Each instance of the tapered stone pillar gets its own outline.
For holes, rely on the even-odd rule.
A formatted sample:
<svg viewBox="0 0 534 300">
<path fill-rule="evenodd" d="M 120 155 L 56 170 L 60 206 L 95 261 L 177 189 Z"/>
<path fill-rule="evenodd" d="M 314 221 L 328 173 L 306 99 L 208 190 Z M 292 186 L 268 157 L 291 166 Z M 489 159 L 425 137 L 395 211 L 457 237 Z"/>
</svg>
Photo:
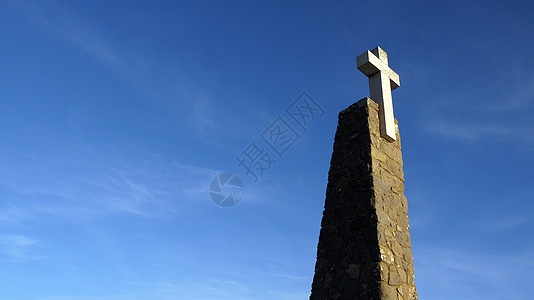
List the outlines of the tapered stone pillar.
<svg viewBox="0 0 534 300">
<path fill-rule="evenodd" d="M 325 204 L 321 226 L 315 271 L 310 299 L 385 299 L 389 300 L 410 299 L 417 299 L 407 211 L 407 200 L 404 194 L 404 180 L 400 138 L 396 119 L 395 123 L 396 141 L 389 141 L 380 135 L 379 106 L 369 98 L 365 98 L 340 112 L 328 180 Z"/>
</svg>

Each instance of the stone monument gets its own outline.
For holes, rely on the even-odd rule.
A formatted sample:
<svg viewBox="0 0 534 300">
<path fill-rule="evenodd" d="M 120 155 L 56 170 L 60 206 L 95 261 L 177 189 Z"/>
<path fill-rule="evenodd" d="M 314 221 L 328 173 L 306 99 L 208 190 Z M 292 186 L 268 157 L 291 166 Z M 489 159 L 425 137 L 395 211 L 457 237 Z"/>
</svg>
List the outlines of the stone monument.
<svg viewBox="0 0 534 300">
<path fill-rule="evenodd" d="M 357 68 L 369 77 L 370 94 L 372 98 L 364 98 L 339 113 L 338 125 L 334 143 L 318 246 L 315 270 L 312 286 L 311 300 L 340 299 L 412 300 L 417 299 L 407 211 L 407 200 L 404 194 L 404 180 L 401 147 L 398 124 L 394 118 L 391 91 L 400 86 L 399 76 L 388 67 L 387 53 L 378 47 L 357 57 Z"/>
</svg>

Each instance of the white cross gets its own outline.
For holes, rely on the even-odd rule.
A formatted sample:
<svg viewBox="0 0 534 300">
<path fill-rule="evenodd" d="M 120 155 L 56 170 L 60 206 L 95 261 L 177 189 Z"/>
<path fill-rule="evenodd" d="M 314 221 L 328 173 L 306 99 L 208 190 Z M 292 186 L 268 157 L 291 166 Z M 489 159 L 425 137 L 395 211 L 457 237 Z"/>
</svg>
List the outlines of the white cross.
<svg viewBox="0 0 534 300">
<path fill-rule="evenodd" d="M 367 51 L 357 57 L 357 68 L 362 72 L 369 77 L 370 98 L 379 104 L 380 108 L 379 112 L 380 122 L 380 128 L 381 136 L 385 138 L 389 141 L 396 141 L 396 136 L 391 91 L 399 87 L 400 83 L 399 75 L 389 68 L 388 64 L 387 53 L 379 47 L 371 51 Z"/>
</svg>

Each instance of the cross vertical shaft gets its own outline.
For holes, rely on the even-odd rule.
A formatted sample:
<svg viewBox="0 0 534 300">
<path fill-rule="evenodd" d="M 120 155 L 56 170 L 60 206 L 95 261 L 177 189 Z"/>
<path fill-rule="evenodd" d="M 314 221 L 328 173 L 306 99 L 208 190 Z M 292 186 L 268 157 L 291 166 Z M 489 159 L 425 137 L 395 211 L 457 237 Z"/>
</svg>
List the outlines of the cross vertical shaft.
<svg viewBox="0 0 534 300">
<path fill-rule="evenodd" d="M 379 104 L 380 110 L 379 116 L 380 120 L 380 128 L 381 136 L 391 142 L 396 140 L 392 98 L 391 91 L 400 86 L 400 81 L 399 77 L 388 65 L 387 53 L 379 47 L 371 51 L 367 51 L 357 57 L 357 68 L 369 77 L 370 98 Z"/>
<path fill-rule="evenodd" d="M 379 72 L 369 77 L 370 97 L 378 103 L 380 107 L 379 113 L 380 125 L 380 130 L 381 136 L 391 141 L 396 140 L 395 132 L 393 108 L 390 81 L 387 75 L 383 72 Z"/>
</svg>

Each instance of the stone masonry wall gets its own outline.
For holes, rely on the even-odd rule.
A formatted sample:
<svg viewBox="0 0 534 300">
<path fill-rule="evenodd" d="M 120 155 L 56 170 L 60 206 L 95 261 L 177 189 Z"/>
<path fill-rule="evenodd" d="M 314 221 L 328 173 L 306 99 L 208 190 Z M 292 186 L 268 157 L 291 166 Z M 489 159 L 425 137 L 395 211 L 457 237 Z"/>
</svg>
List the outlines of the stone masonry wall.
<svg viewBox="0 0 534 300">
<path fill-rule="evenodd" d="M 328 180 L 325 203 L 317 253 L 317 258 L 310 299 L 363 299 L 412 300 L 417 299 L 407 212 L 407 200 L 404 194 L 404 181 L 400 139 L 397 122 L 396 127 L 397 141 L 389 142 L 380 136 L 378 113 L 379 106 L 369 98 L 365 98 L 340 112 Z"/>
</svg>

